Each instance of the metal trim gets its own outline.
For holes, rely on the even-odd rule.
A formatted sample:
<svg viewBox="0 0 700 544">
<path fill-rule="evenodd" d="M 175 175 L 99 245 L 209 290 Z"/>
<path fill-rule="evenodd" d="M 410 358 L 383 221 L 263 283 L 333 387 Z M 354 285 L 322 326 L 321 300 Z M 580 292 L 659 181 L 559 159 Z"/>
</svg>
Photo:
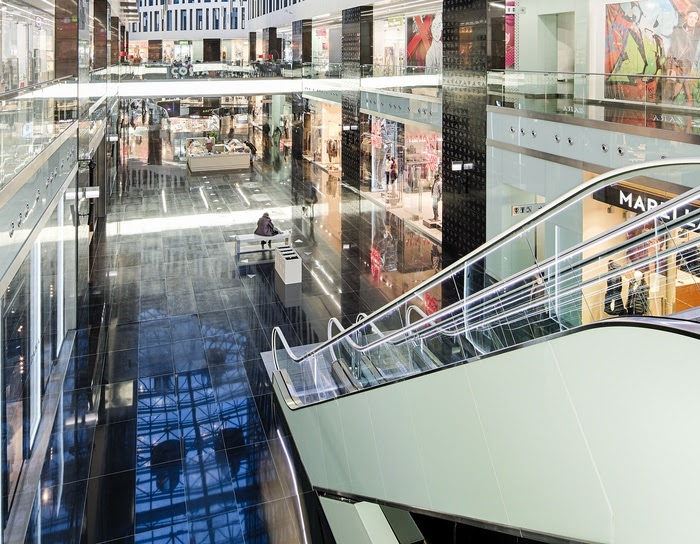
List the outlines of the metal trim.
<svg viewBox="0 0 700 544">
<path fill-rule="evenodd" d="M 666 140 L 676 141 L 700 146 L 700 136 L 686 133 L 654 128 L 629 125 L 607 121 L 603 121 L 573 117 L 557 114 L 534 112 L 528 110 L 507 108 L 502 106 L 486 105 L 487 113 L 500 113 L 517 117 L 532 119 L 536 119 L 589 128 L 593 128 L 607 131 Z"/>
<path fill-rule="evenodd" d="M 550 544 L 593 544 L 594 541 L 576 540 L 556 535 L 548 534 L 487 521 L 475 518 L 465 517 L 441 512 L 437 512 L 404 504 L 366 496 L 323 488 L 314 486 L 314 489 L 319 496 L 338 501 L 352 503 L 365 502 L 372 503 L 382 506 L 386 506 L 418 514 L 434 517 L 461 524 L 528 539 Z"/>
<path fill-rule="evenodd" d="M 74 129 L 77 134 L 78 121 L 75 121 L 69 125 L 43 150 L 31 161 L 4 187 L 0 191 L 0 207 L 5 206 L 9 201 L 38 171 L 43 165 L 63 144 L 71 135 Z"/>
</svg>

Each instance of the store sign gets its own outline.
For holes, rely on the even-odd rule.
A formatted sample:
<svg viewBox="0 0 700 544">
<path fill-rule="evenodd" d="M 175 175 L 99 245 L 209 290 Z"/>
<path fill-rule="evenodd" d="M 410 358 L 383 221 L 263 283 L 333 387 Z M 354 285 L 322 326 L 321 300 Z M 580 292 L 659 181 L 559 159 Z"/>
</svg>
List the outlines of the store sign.
<svg viewBox="0 0 700 544">
<path fill-rule="evenodd" d="M 653 210 L 671 199 L 656 195 L 618 185 L 613 185 L 597 191 L 593 194 L 593 198 L 598 201 L 639 214 Z M 678 218 L 696 211 L 698 207 L 691 205 L 677 207 L 660 217 L 664 221 L 672 221 Z M 690 222 L 686 228 L 692 229 L 696 229 L 696 225 Z"/>
<path fill-rule="evenodd" d="M 511 207 L 512 216 L 527 215 L 535 212 L 541 209 L 545 206 L 545 203 L 533 203 L 531 204 L 515 205 Z"/>
</svg>

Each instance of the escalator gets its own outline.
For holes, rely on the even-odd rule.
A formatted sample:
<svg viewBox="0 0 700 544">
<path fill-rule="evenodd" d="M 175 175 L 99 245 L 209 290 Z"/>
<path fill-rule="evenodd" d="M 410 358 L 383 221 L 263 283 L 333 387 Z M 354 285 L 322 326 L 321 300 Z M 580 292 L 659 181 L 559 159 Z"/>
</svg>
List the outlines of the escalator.
<svg viewBox="0 0 700 544">
<path fill-rule="evenodd" d="M 345 329 L 336 321 L 329 324 L 329 340 L 317 346 L 290 348 L 279 328 L 273 332 L 271 353 L 265 355 L 288 426 L 314 488 L 328 501 L 399 508 L 410 513 L 430 514 L 540 541 L 621 542 L 656 542 L 694 538 L 694 522 L 700 503 L 700 394 L 699 342 L 700 254 L 700 159 L 655 162 L 610 172 L 581 185 L 381 309 Z M 597 232 L 571 236 L 585 201 L 601 191 L 631 183 L 676 193 Z M 439 309 L 428 311 L 427 299 L 440 300 Z M 360 515 L 378 510 L 355 507 L 351 515 Z"/>
</svg>

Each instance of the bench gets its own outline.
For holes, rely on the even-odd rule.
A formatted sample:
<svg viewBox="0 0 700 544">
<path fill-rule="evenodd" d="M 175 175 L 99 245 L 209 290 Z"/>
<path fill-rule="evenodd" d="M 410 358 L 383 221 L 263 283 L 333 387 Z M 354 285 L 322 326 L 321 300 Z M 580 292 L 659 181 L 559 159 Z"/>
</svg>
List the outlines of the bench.
<svg viewBox="0 0 700 544">
<path fill-rule="evenodd" d="M 288 246 L 291 233 L 290 231 L 283 231 L 273 236 L 262 236 L 255 234 L 240 234 L 235 237 L 235 254 L 237 258 L 242 253 L 251 253 L 267 250 L 262 248 L 261 242 L 281 242 Z M 256 247 L 250 247 L 242 251 L 241 248 L 241 244 L 252 245 Z"/>
</svg>

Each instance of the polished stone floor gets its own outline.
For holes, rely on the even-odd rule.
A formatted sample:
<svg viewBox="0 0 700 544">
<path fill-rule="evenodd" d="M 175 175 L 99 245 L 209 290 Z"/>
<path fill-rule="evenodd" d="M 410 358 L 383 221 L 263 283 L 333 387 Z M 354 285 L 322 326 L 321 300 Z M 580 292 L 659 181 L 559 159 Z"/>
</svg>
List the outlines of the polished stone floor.
<svg viewBox="0 0 700 544">
<path fill-rule="evenodd" d="M 275 401 L 259 353 L 268 350 L 271 327 L 280 326 L 292 346 L 324 340 L 328 318 L 335 316 L 349 324 L 361 312 L 370 312 L 434 272 L 436 250 L 430 241 L 404 229 L 398 220 L 306 163 L 297 165 L 307 181 L 300 185 L 291 181 L 291 164 L 257 165 L 250 171 L 203 176 L 189 175 L 161 134 L 149 134 L 137 126 L 124 148 L 118 186 L 111 198 L 108 216 L 92 242 L 91 279 L 82 308 L 81 322 L 43 472 L 39 500 L 26 542 L 268 543 L 332 542 Z M 303 282 L 296 288 L 285 287 L 275 276 L 271 252 L 244 255 L 236 262 L 232 236 L 252 231 L 262 211 L 269 211 L 279 228 L 292 229 L 292 242 L 303 258 Z M 374 261 L 371 253 L 388 228 L 411 249 L 399 252 L 398 264 L 383 271 Z M 312 209 L 303 201 L 312 182 L 320 198 Z"/>
</svg>

